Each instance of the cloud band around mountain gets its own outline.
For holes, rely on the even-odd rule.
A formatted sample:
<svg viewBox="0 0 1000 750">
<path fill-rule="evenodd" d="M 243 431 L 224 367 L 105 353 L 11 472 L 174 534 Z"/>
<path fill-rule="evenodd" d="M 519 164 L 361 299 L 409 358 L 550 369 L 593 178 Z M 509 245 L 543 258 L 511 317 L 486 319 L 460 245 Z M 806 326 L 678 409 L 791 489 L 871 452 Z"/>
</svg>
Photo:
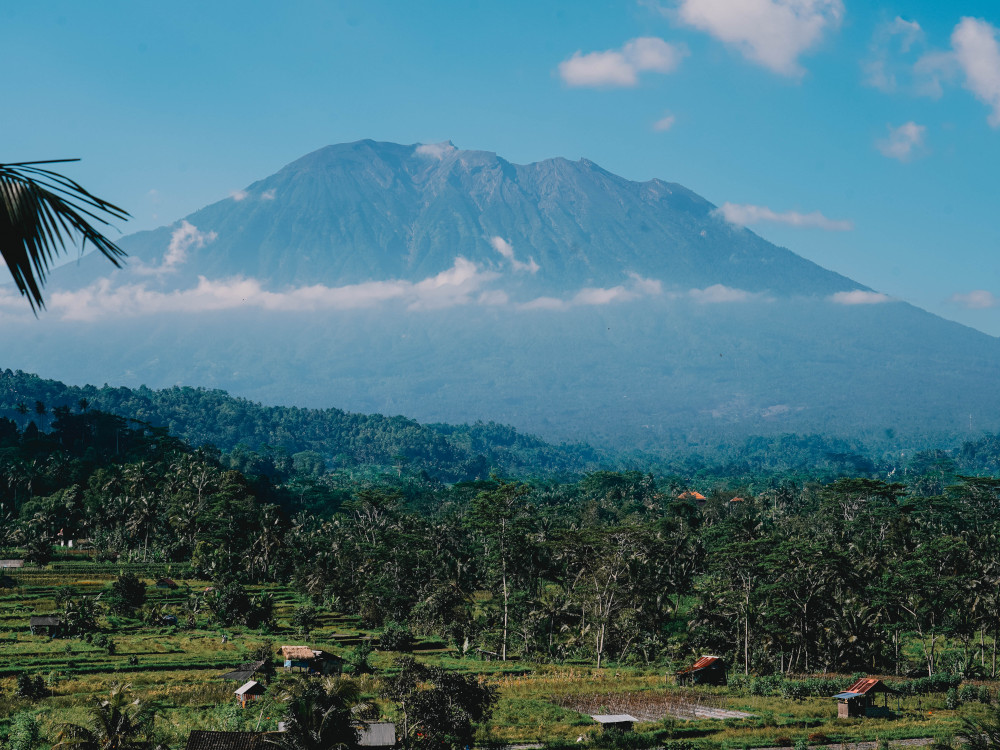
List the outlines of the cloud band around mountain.
<svg viewBox="0 0 1000 750">
<path fill-rule="evenodd" d="M 818 211 L 804 214 L 795 211 L 777 212 L 767 207 L 747 204 L 736 204 L 727 202 L 713 211 L 713 214 L 732 224 L 742 226 L 764 222 L 776 223 L 790 226 L 808 228 L 816 228 L 828 231 L 848 231 L 853 229 L 853 223 L 846 220 L 834 220 L 827 217 Z"/>
</svg>

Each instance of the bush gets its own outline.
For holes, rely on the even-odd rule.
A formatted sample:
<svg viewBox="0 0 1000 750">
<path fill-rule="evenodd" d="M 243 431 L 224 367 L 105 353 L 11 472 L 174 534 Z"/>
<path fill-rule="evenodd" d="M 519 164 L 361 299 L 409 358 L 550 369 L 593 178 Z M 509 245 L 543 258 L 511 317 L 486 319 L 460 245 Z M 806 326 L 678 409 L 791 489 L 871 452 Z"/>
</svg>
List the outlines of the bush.
<svg viewBox="0 0 1000 750">
<path fill-rule="evenodd" d="M 960 703 L 958 690 L 953 686 L 946 691 L 946 708 L 949 710 L 955 710 L 959 707 Z"/>
<path fill-rule="evenodd" d="M 304 605 L 295 608 L 289 623 L 302 634 L 307 635 L 318 625 L 319 621 L 317 609 L 310 605 Z"/>
<path fill-rule="evenodd" d="M 976 686 L 967 683 L 960 686 L 958 693 L 958 697 L 961 702 L 965 703 L 974 701 L 978 699 L 978 690 Z"/>
<path fill-rule="evenodd" d="M 38 745 L 41 738 L 41 732 L 36 718 L 30 713 L 26 711 L 15 715 L 11 723 L 7 746 L 11 750 L 34 750 Z"/>
<path fill-rule="evenodd" d="M 992 701 L 992 697 L 991 692 L 989 686 L 983 685 L 978 688 L 977 698 L 980 702 L 989 705 Z"/>
<path fill-rule="evenodd" d="M 110 590 L 106 601 L 110 610 L 118 615 L 130 616 L 146 602 L 146 584 L 131 572 L 122 572 L 110 585 Z"/>
<path fill-rule="evenodd" d="M 15 693 L 17 697 L 31 700 L 35 700 L 46 696 L 48 692 L 44 680 L 40 675 L 34 677 L 24 672 L 17 674 Z"/>
<path fill-rule="evenodd" d="M 408 651 L 412 648 L 413 640 L 413 635 L 408 626 L 394 622 L 391 622 L 386 624 L 379 639 L 379 644 L 380 650 L 395 651 Z"/>
<path fill-rule="evenodd" d="M 94 646 L 101 649 L 105 649 L 108 655 L 114 655 L 116 652 L 116 643 L 108 634 L 99 634 L 93 637 L 92 642 Z"/>
</svg>

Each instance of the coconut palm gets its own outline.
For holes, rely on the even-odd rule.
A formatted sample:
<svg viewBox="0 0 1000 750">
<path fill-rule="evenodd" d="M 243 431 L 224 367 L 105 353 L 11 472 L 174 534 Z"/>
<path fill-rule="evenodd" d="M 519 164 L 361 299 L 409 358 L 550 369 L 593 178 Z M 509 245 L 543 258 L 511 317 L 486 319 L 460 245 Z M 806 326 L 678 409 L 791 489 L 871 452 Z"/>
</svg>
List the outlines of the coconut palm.
<svg viewBox="0 0 1000 750">
<path fill-rule="evenodd" d="M 58 742 L 52 750 L 148 750 L 151 746 L 154 713 L 137 699 L 129 701 L 130 684 L 115 684 L 112 687 L 109 699 L 97 701 L 89 711 L 87 725 L 63 724 L 60 728 Z"/>
<path fill-rule="evenodd" d="M 21 294 L 27 297 L 33 311 L 44 308 L 42 291 L 47 275 L 57 257 L 66 253 L 68 245 L 79 243 L 81 253 L 89 242 L 117 267 L 125 254 L 115 243 L 105 237 L 96 225 L 110 226 L 108 218 L 124 220 L 130 216 L 126 211 L 93 195 L 73 180 L 40 166 L 78 160 L 68 159 L 0 164 L 0 252 Z"/>
</svg>

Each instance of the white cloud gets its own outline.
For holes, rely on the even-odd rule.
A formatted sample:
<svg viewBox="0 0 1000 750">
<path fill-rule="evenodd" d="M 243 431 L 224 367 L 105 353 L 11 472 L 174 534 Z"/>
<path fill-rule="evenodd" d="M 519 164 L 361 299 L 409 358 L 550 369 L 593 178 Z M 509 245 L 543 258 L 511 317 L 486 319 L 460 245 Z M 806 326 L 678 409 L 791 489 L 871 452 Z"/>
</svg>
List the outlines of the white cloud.
<svg viewBox="0 0 1000 750">
<path fill-rule="evenodd" d="M 422 144 L 417 146 L 415 150 L 415 154 L 422 156 L 440 160 L 449 154 L 457 150 L 457 148 L 449 142 L 443 142 L 435 144 Z"/>
<path fill-rule="evenodd" d="M 568 306 L 564 300 L 552 297 L 540 297 L 519 305 L 517 309 L 526 310 L 551 309 L 564 309 Z"/>
<path fill-rule="evenodd" d="M 265 191 L 261 194 L 260 199 L 264 201 L 270 201 L 275 199 L 276 195 L 276 189 L 272 188 Z"/>
<path fill-rule="evenodd" d="M 673 114 L 668 113 L 655 122 L 652 127 L 654 131 L 663 132 L 670 130 L 673 126 L 675 124 L 676 118 Z"/>
<path fill-rule="evenodd" d="M 688 53 L 685 47 L 671 44 L 657 37 L 640 37 L 629 41 L 619 50 L 608 50 L 584 54 L 580 51 L 575 52 L 570 58 L 558 64 L 559 75 L 569 87 L 630 87 L 637 85 L 639 72 L 654 72 L 664 74 L 673 72 Z"/>
<path fill-rule="evenodd" d="M 924 33 L 919 23 L 896 16 L 894 20 L 884 24 L 877 29 L 870 45 L 870 57 L 862 65 L 865 74 L 864 79 L 865 84 L 886 92 L 897 90 L 897 76 L 900 72 L 899 63 L 894 60 L 896 53 L 904 55 L 910 52 L 913 46 L 924 39 Z"/>
<path fill-rule="evenodd" d="M 492 247 L 501 255 L 511 263 L 512 268 L 516 271 L 526 271 L 532 274 L 537 273 L 540 267 L 533 258 L 529 258 L 529 262 L 525 263 L 516 259 L 512 245 L 506 240 L 499 236 L 492 236 L 489 241 Z"/>
<path fill-rule="evenodd" d="M 838 27 L 844 12 L 843 0 L 679 0 L 676 15 L 683 23 L 706 32 L 728 45 L 734 46 L 744 57 L 779 74 L 792 77 L 801 77 L 805 72 L 798 60 L 799 56 L 820 42 L 825 31 Z"/>
<path fill-rule="evenodd" d="M 965 87 L 992 110 L 987 122 L 994 128 L 1000 127 L 1000 45 L 997 40 L 998 29 L 986 21 L 965 16 L 955 28 L 951 37 L 952 46 L 957 61 L 965 75 Z"/>
<path fill-rule="evenodd" d="M 954 79 L 959 70 L 957 61 L 953 52 L 931 51 L 921 56 L 913 66 L 915 92 L 919 95 L 937 99 L 943 95 L 943 84 Z"/>
<path fill-rule="evenodd" d="M 709 304 L 743 302 L 759 298 L 761 295 L 736 288 L 732 288 L 721 284 L 716 284 L 703 289 L 691 289 L 688 293 L 688 297 L 701 304 Z"/>
<path fill-rule="evenodd" d="M 518 305 L 519 310 L 549 309 L 567 309 L 580 306 L 597 306 L 630 301 L 644 297 L 661 295 L 663 286 L 660 281 L 646 278 L 634 273 L 629 273 L 629 283 L 608 288 L 586 287 L 579 290 L 568 299 L 562 299 L 551 297 L 540 297 Z"/>
<path fill-rule="evenodd" d="M 720 207 L 714 210 L 713 214 L 719 216 L 730 223 L 742 226 L 762 222 L 770 222 L 805 228 L 815 228 L 831 231 L 847 231 L 853 229 L 852 222 L 845 220 L 832 220 L 817 211 L 806 214 L 793 211 L 778 213 L 767 207 L 745 204 L 737 204 L 726 202 Z"/>
<path fill-rule="evenodd" d="M 879 304 L 894 301 L 892 297 L 884 294 L 870 291 L 858 290 L 851 291 L 839 292 L 832 295 L 830 299 L 837 304 L 849 306 Z"/>
<path fill-rule="evenodd" d="M 923 150 L 926 127 L 910 121 L 895 128 L 888 126 L 889 134 L 887 138 L 876 142 L 876 147 L 884 156 L 906 162 L 914 158 Z"/>
<path fill-rule="evenodd" d="M 967 293 L 957 293 L 951 296 L 948 301 L 965 308 L 974 310 L 994 308 L 1000 306 L 1000 299 L 991 292 L 984 290 L 974 290 Z"/>
<path fill-rule="evenodd" d="M 170 242 L 160 266 L 146 266 L 139 260 L 130 265 L 130 270 L 137 275 L 150 275 L 167 273 L 175 270 L 186 261 L 189 250 L 193 249 L 200 249 L 217 238 L 217 232 L 202 232 L 185 220 L 172 232 Z"/>
<path fill-rule="evenodd" d="M 231 192 L 230 197 L 236 202 L 240 202 L 246 199 L 249 195 L 247 191 L 243 190 L 238 190 Z"/>
<path fill-rule="evenodd" d="M 398 280 L 370 282 L 339 287 L 328 287 L 321 284 L 293 288 L 277 292 L 266 290 L 259 280 L 239 277 L 212 281 L 201 276 L 195 288 L 165 292 L 149 288 L 145 283 L 117 284 L 110 278 L 104 278 L 81 290 L 52 292 L 48 305 L 50 312 L 68 320 L 96 320 L 107 316 L 138 315 L 161 313 L 194 313 L 241 308 L 255 308 L 277 311 L 308 311 L 368 308 L 395 300 L 413 309 L 435 309 L 479 302 L 483 304 L 502 304 L 502 292 L 484 291 L 483 286 L 497 278 L 496 273 L 480 271 L 475 263 L 459 256 L 450 269 L 416 283 Z"/>
</svg>

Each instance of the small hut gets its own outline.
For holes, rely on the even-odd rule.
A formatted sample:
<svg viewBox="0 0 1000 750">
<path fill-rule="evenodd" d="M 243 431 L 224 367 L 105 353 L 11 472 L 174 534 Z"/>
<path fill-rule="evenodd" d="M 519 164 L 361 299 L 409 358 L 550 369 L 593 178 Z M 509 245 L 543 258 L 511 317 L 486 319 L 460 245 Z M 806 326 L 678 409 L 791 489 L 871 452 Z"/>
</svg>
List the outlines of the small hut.
<svg viewBox="0 0 1000 750">
<path fill-rule="evenodd" d="M 853 683 L 848 689 L 834 696 L 838 701 L 838 718 L 863 717 L 885 716 L 889 713 L 888 702 L 889 694 L 899 694 L 877 678 L 862 678 Z M 883 696 L 883 703 L 881 707 L 876 704 L 877 696 L 880 692 Z"/>
<path fill-rule="evenodd" d="M 591 715 L 592 719 L 600 724 L 603 732 L 632 732 L 634 723 L 638 722 L 638 719 L 628 714 L 612 715 L 602 715 Z"/>
<path fill-rule="evenodd" d="M 178 588 L 178 584 L 170 578 L 165 577 L 161 577 L 156 579 L 155 584 L 156 589 L 176 590 Z"/>
<path fill-rule="evenodd" d="M 676 672 L 678 685 L 727 685 L 727 679 L 726 666 L 724 660 L 717 656 L 709 655 L 704 655 L 692 665 Z"/>
<path fill-rule="evenodd" d="M 303 671 L 309 674 L 330 675 L 340 674 L 343 669 L 343 660 L 331 654 L 318 650 L 311 649 L 305 646 L 287 646 L 281 646 L 281 651 L 285 669 Z"/>
<path fill-rule="evenodd" d="M 0 569 L 18 569 L 23 568 L 24 564 L 24 559 L 2 559 L 0 562 Z"/>
<path fill-rule="evenodd" d="M 359 746 L 379 750 L 389 750 L 396 746 L 396 731 L 395 724 L 391 722 L 364 722 L 359 728 Z"/>
<path fill-rule="evenodd" d="M 252 680 L 247 682 L 235 691 L 236 701 L 242 708 L 246 708 L 248 704 L 253 702 L 260 698 L 265 692 L 265 687 L 257 681 Z"/>
<path fill-rule="evenodd" d="M 50 637 L 58 637 L 61 630 L 61 622 L 60 618 L 53 616 L 34 616 L 29 619 L 29 626 L 32 635 L 46 635 Z"/>
</svg>

